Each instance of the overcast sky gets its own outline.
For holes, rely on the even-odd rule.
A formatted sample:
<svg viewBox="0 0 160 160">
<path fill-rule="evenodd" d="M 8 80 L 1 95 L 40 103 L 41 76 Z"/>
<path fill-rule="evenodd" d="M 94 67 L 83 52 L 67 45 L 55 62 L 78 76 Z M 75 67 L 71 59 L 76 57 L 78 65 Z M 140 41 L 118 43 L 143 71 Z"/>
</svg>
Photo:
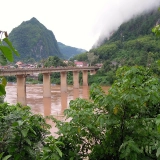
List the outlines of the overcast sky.
<svg viewBox="0 0 160 160">
<path fill-rule="evenodd" d="M 0 7 L 1 14 L 0 19 L 0 30 L 6 31 L 10 33 L 12 29 L 18 26 L 24 21 L 30 20 L 33 17 L 37 18 L 43 25 L 50 30 L 52 30 L 57 40 L 58 41 L 70 46 L 84 49 L 89 50 L 97 41 L 100 42 L 106 37 L 114 30 L 115 30 L 124 22 L 128 20 L 133 17 L 133 16 L 157 7 L 160 5 L 160 0 L 0 0 L 1 9 Z"/>
</svg>

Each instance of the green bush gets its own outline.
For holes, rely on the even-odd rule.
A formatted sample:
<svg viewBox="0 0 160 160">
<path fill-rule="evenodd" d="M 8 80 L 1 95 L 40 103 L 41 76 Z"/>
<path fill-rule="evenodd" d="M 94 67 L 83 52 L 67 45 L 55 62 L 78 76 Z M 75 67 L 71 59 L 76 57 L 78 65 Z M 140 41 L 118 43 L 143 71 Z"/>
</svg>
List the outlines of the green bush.
<svg viewBox="0 0 160 160">
<path fill-rule="evenodd" d="M 127 159 L 136 160 L 148 160 L 160 158 L 160 135 L 157 129 L 156 122 L 159 130 L 160 118 L 157 119 L 157 115 L 160 114 L 160 86 L 159 79 L 155 76 L 151 70 L 143 67 L 124 67 L 118 69 L 116 76 L 117 80 L 115 80 L 107 95 L 97 84 L 92 84 L 90 91 L 90 100 L 81 99 L 79 98 L 70 102 L 70 108 L 65 111 L 66 118 L 70 120 L 69 122 L 61 122 L 55 119 L 53 119 L 57 124 L 59 136 L 57 140 L 64 142 L 65 146 L 60 147 L 63 153 L 62 159 L 83 159 L 87 157 L 92 160 L 129 160 Z"/>
<path fill-rule="evenodd" d="M 47 136 L 51 134 L 49 130 L 51 126 L 50 125 L 46 123 L 46 119 L 41 115 L 36 114 L 32 114 L 29 107 L 28 106 L 24 107 L 23 108 L 20 104 L 14 105 L 10 105 L 6 103 L 1 103 L 3 104 L 0 104 L 0 138 L 0 160 L 2 155 L 2 157 L 11 157 L 8 159 L 13 160 L 20 160 L 37 159 L 37 160 L 41 159 L 41 160 L 45 159 L 47 153 L 48 158 L 49 157 L 53 157 L 53 155 L 58 158 L 54 158 L 58 160 L 62 154 L 58 147 L 58 145 L 62 145 L 63 144 L 55 140 L 53 136 Z"/>
</svg>

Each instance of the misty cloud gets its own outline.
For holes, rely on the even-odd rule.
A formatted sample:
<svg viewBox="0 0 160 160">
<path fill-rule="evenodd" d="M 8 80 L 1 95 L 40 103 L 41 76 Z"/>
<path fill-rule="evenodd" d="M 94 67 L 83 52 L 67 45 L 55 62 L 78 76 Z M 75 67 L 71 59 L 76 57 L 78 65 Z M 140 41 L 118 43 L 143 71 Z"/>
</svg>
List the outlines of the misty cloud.
<svg viewBox="0 0 160 160">
<path fill-rule="evenodd" d="M 126 22 L 135 16 L 139 15 L 143 13 L 148 12 L 159 7 L 160 3 L 160 0 L 108 0 L 105 5 L 101 12 L 97 21 L 93 32 L 97 35 L 96 36 L 97 41 L 94 46 L 98 46 L 105 40 L 103 39 L 109 38 L 112 33 L 117 30 L 120 25 L 125 22 Z"/>
</svg>

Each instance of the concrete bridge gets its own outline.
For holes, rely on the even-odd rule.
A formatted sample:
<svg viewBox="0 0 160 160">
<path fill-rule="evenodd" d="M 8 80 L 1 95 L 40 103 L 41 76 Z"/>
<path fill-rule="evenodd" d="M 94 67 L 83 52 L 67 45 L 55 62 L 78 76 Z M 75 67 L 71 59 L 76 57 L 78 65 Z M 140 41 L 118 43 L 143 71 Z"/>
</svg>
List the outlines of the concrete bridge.
<svg viewBox="0 0 160 160">
<path fill-rule="evenodd" d="M 73 71 L 73 87 L 78 89 L 79 87 L 79 72 L 81 71 L 83 74 L 83 86 L 88 86 L 88 73 L 89 71 L 91 75 L 95 74 L 99 67 L 98 67 L 92 66 L 94 67 L 67 67 L 49 68 L 36 68 L 30 69 L 26 68 L 22 69 L 4 69 L 0 70 L 0 76 L 16 76 L 17 80 L 17 102 L 21 103 L 23 105 L 27 105 L 26 96 L 26 77 L 30 75 L 39 74 L 39 73 L 43 74 L 43 98 L 51 98 L 51 87 L 50 78 L 50 74 L 54 72 L 60 72 L 61 78 L 61 92 L 67 92 L 67 72 L 71 71 L 72 73 Z"/>
</svg>

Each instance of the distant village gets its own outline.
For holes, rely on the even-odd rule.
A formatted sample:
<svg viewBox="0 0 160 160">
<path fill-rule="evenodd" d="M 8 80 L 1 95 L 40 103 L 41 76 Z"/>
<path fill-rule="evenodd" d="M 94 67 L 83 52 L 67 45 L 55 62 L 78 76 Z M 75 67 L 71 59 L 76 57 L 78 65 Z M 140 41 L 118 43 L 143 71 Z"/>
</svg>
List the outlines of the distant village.
<svg viewBox="0 0 160 160">
<path fill-rule="evenodd" d="M 26 70 L 26 68 L 30 69 L 34 68 L 38 68 L 38 63 L 31 64 L 27 64 L 20 61 L 16 62 L 13 66 L 13 63 L 12 65 L 0 66 L 0 69 L 12 69 L 17 68 L 21 69 L 25 68 Z M 80 61 L 76 61 L 75 59 L 74 64 L 74 66 L 77 67 L 87 67 L 90 65 L 86 62 Z M 96 66 L 101 67 L 102 67 L 102 64 L 96 64 Z M 67 64 L 68 64 L 68 61 L 62 61 Z M 43 67 L 43 65 L 40 66 Z"/>
</svg>

